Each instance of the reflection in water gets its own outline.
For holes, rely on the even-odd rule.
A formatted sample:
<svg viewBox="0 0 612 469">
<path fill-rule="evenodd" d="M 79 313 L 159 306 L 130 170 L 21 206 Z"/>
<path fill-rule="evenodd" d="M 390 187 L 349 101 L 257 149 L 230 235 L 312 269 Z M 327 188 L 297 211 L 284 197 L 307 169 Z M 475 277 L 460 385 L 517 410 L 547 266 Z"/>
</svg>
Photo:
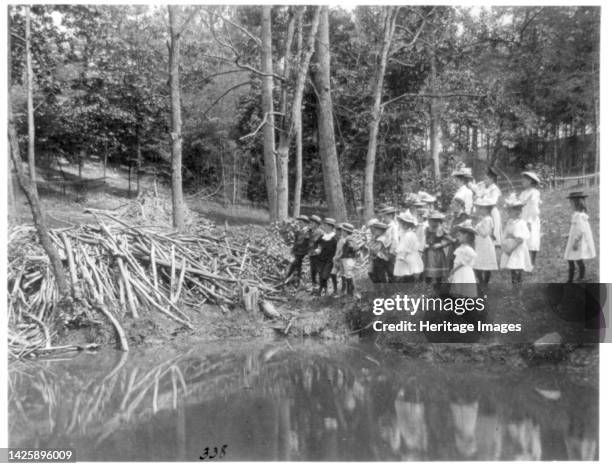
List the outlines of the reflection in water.
<svg viewBox="0 0 612 469">
<path fill-rule="evenodd" d="M 155 349 L 128 353 L 103 352 L 63 361 L 12 364 L 10 369 L 9 418 L 11 447 L 76 447 L 79 460 L 197 460 L 206 448 L 218 458 L 218 448 L 227 444 L 225 460 L 506 460 L 597 459 L 598 397 L 596 388 L 576 384 L 559 373 L 542 369 L 517 372 L 471 369 L 464 366 L 437 366 L 389 352 L 384 353 L 365 345 L 354 346 L 307 343 L 277 345 L 246 344 L 210 351 L 210 345 L 178 353 Z M 554 390 L 555 399 L 547 399 L 535 385 Z"/>
</svg>

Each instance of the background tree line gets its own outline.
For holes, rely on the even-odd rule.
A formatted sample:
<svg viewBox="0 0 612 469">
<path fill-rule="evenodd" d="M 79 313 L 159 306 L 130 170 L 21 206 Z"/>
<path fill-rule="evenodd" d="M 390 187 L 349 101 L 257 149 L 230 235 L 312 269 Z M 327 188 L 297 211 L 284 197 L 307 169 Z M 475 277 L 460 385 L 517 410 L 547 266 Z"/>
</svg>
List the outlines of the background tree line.
<svg viewBox="0 0 612 469">
<path fill-rule="evenodd" d="M 375 201 L 390 200 L 420 185 L 434 191 L 447 183 L 447 169 L 457 158 L 493 162 L 511 173 L 529 163 L 545 164 L 561 172 L 595 169 L 598 161 L 599 53 L 600 10 L 596 7 L 502 7 L 473 9 L 445 6 L 361 6 L 350 11 L 311 6 L 122 6 L 38 5 L 9 7 L 11 100 L 15 137 L 31 165 L 53 164 L 58 155 L 78 165 L 95 155 L 106 165 L 130 165 L 138 173 L 152 171 L 172 182 L 176 227 L 182 226 L 182 192 L 209 188 L 231 203 L 250 202 L 266 204 L 273 220 L 297 215 L 304 204 L 324 204 L 340 220 L 361 210 L 371 215 Z"/>
</svg>

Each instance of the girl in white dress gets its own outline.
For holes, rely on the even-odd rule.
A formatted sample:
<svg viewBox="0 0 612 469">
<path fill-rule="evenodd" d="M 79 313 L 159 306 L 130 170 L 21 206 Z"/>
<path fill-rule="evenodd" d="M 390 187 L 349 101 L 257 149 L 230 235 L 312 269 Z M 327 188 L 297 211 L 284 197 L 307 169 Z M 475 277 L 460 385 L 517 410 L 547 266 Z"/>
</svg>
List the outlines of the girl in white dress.
<svg viewBox="0 0 612 469">
<path fill-rule="evenodd" d="M 493 222 L 493 235 L 492 237 L 495 247 L 500 247 L 501 243 L 501 234 L 503 226 L 502 225 L 500 212 L 497 206 L 498 201 L 502 194 L 497 184 L 498 173 L 496 169 L 489 167 L 483 181 L 480 182 L 473 188 L 477 198 L 482 199 L 487 199 L 493 202 L 493 204 L 491 211 L 491 215 Z"/>
<path fill-rule="evenodd" d="M 535 265 L 536 255 L 540 248 L 540 211 L 541 199 L 540 192 L 537 188 L 540 182 L 539 177 L 534 172 L 526 171 L 521 173 L 523 177 L 523 182 L 524 190 L 520 193 L 519 198 L 524 204 L 521 217 L 527 224 L 530 233 L 530 237 L 527 241 L 527 245 L 530 255 L 532 265 Z"/>
<path fill-rule="evenodd" d="M 530 232 L 526 221 L 521 218 L 521 214 L 524 204 L 514 193 L 505 202 L 506 207 L 509 218 L 503 231 L 502 236 L 502 253 L 500 263 L 501 269 L 506 269 L 511 271 L 511 278 L 513 285 L 518 286 L 522 283 L 522 271 L 531 272 L 533 268 L 527 242 L 530 238 Z"/>
<path fill-rule="evenodd" d="M 589 218 L 586 212 L 585 199 L 588 196 L 582 192 L 571 192 L 568 197 L 574 211 L 572 215 L 570 228 L 567 245 L 565 250 L 564 259 L 568 261 L 569 272 L 568 283 L 573 283 L 576 265 L 578 265 L 579 271 L 578 282 L 584 281 L 585 273 L 585 267 L 584 260 L 596 257 L 596 252 L 591 228 L 589 222 Z"/>
<path fill-rule="evenodd" d="M 454 177 L 459 181 L 460 186 L 457 190 L 453 198 L 458 199 L 463 201 L 465 213 L 469 215 L 471 214 L 473 206 L 473 192 L 468 185 L 473 179 L 472 174 L 471 168 L 464 167 L 460 169 L 453 172 L 452 175 Z"/>
<path fill-rule="evenodd" d="M 419 244 L 415 229 L 418 221 L 408 213 L 402 213 L 397 217 L 400 227 L 393 274 L 397 282 L 413 282 L 416 275 L 420 275 L 424 269 L 423 261 L 419 252 Z"/>
<path fill-rule="evenodd" d="M 495 205 L 494 201 L 490 199 L 477 199 L 475 203 L 477 214 L 481 217 L 475 228 L 476 232 L 475 243 L 476 261 L 475 259 L 474 268 L 478 283 L 484 286 L 488 285 L 491 275 L 491 271 L 498 270 L 498 266 L 495 248 L 493 240 L 494 226 L 494 222 L 491 214 L 492 210 Z"/>
<path fill-rule="evenodd" d="M 452 296 L 471 297 L 475 297 L 478 295 L 475 274 L 473 268 L 476 256 L 476 253 L 473 248 L 476 231 L 472 226 L 470 221 L 468 220 L 456 226 L 457 234 L 459 245 L 454 252 L 454 256 L 453 267 L 449 276 L 449 280 L 451 284 L 449 292 Z"/>
</svg>

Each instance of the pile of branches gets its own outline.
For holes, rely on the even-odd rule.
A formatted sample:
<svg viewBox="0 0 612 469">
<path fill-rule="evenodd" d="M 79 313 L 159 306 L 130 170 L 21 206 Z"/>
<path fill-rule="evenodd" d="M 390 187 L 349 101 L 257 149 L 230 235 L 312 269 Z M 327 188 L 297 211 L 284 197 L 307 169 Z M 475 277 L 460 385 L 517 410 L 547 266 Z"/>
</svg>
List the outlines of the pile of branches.
<svg viewBox="0 0 612 469">
<path fill-rule="evenodd" d="M 69 275 L 73 298 L 89 304 L 100 312 L 112 323 L 118 334 L 123 348 L 127 348 L 120 320 L 127 316 L 135 319 L 154 311 L 187 328 L 193 328 L 188 312 L 210 302 L 225 308 L 240 302 L 245 288 L 258 290 L 261 298 L 280 299 L 278 290 L 291 257 L 285 244 L 274 240 L 267 228 L 258 237 L 206 226 L 196 233 L 182 234 L 128 225 L 120 219 L 107 214 L 111 221 L 107 224 L 97 217 L 98 223 L 53 230 L 49 232 Z M 42 348 L 50 348 L 49 326 L 63 314 L 49 261 L 37 241 L 34 228 L 20 226 L 9 232 L 8 290 L 9 294 L 9 347 L 18 355 Z M 86 315 L 92 315 L 91 310 L 84 309 Z"/>
</svg>

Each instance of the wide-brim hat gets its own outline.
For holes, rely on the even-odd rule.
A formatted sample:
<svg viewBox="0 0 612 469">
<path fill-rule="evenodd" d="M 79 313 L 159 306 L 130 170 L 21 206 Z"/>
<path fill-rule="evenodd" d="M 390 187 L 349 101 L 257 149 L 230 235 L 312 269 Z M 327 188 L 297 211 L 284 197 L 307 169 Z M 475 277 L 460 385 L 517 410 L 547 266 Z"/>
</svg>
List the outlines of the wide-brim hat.
<svg viewBox="0 0 612 469">
<path fill-rule="evenodd" d="M 472 225 L 471 220 L 468 219 L 460 223 L 454 227 L 456 230 L 465 232 L 470 233 L 474 235 L 477 233 L 475 229 Z"/>
<path fill-rule="evenodd" d="M 441 221 L 445 219 L 445 214 L 442 213 L 438 211 L 434 211 L 430 213 L 429 213 L 427 217 L 428 219 L 439 220 Z"/>
<path fill-rule="evenodd" d="M 411 224 L 416 226 L 417 222 L 417 221 L 414 216 L 412 216 L 409 212 L 405 212 L 398 215 L 397 220 L 399 220 L 399 221 L 407 224 Z"/>
<path fill-rule="evenodd" d="M 395 207 L 391 206 L 387 206 L 383 208 L 380 211 L 381 214 L 394 214 L 398 211 L 397 210 Z"/>
<path fill-rule="evenodd" d="M 345 231 L 352 233 L 356 230 L 355 229 L 353 225 L 347 222 L 340 224 L 340 228 Z"/>
<path fill-rule="evenodd" d="M 387 230 L 388 226 L 388 225 L 382 222 L 377 220 L 378 221 L 374 221 L 370 226 L 370 228 L 372 228 L 379 229 L 384 231 Z"/>
<path fill-rule="evenodd" d="M 308 216 L 304 215 L 300 215 L 295 219 L 299 221 L 309 222 L 310 220 Z"/>
<path fill-rule="evenodd" d="M 575 192 L 570 192 L 566 198 L 570 199 L 577 198 L 586 198 L 589 196 L 582 191 L 573 191 Z"/>
<path fill-rule="evenodd" d="M 479 198 L 474 201 L 473 205 L 477 206 L 488 207 L 492 207 L 496 205 L 498 203 L 492 199 L 482 197 L 484 198 Z"/>
<path fill-rule="evenodd" d="M 404 203 L 411 204 L 416 201 L 419 200 L 419 197 L 417 193 L 411 192 L 412 193 L 407 193 L 405 197 L 404 198 Z"/>
<path fill-rule="evenodd" d="M 422 201 L 418 200 L 411 203 L 411 206 L 418 207 L 425 207 L 426 203 Z"/>
<path fill-rule="evenodd" d="M 336 220 L 333 218 L 327 217 L 323 219 L 323 223 L 324 223 L 333 227 L 336 225 Z"/>
<path fill-rule="evenodd" d="M 318 215 L 313 215 L 310 217 L 310 221 L 320 224 L 321 224 L 322 220 L 321 219 Z"/>
<path fill-rule="evenodd" d="M 451 175 L 454 177 L 462 177 L 473 178 L 472 172 L 471 168 L 468 167 L 464 167 L 457 170 L 453 171 Z"/>
<path fill-rule="evenodd" d="M 524 171 L 520 174 L 534 181 L 539 184 L 540 184 L 540 179 L 538 175 L 534 172 L 530 171 Z"/>
<path fill-rule="evenodd" d="M 514 193 L 509 196 L 509 197 L 505 199 L 504 204 L 505 207 L 510 208 L 517 208 L 525 206 L 525 202 L 521 201 Z"/>
<path fill-rule="evenodd" d="M 433 203 L 437 201 L 436 197 L 424 191 L 420 191 L 417 195 L 418 195 L 420 201 L 424 203 Z"/>
</svg>

